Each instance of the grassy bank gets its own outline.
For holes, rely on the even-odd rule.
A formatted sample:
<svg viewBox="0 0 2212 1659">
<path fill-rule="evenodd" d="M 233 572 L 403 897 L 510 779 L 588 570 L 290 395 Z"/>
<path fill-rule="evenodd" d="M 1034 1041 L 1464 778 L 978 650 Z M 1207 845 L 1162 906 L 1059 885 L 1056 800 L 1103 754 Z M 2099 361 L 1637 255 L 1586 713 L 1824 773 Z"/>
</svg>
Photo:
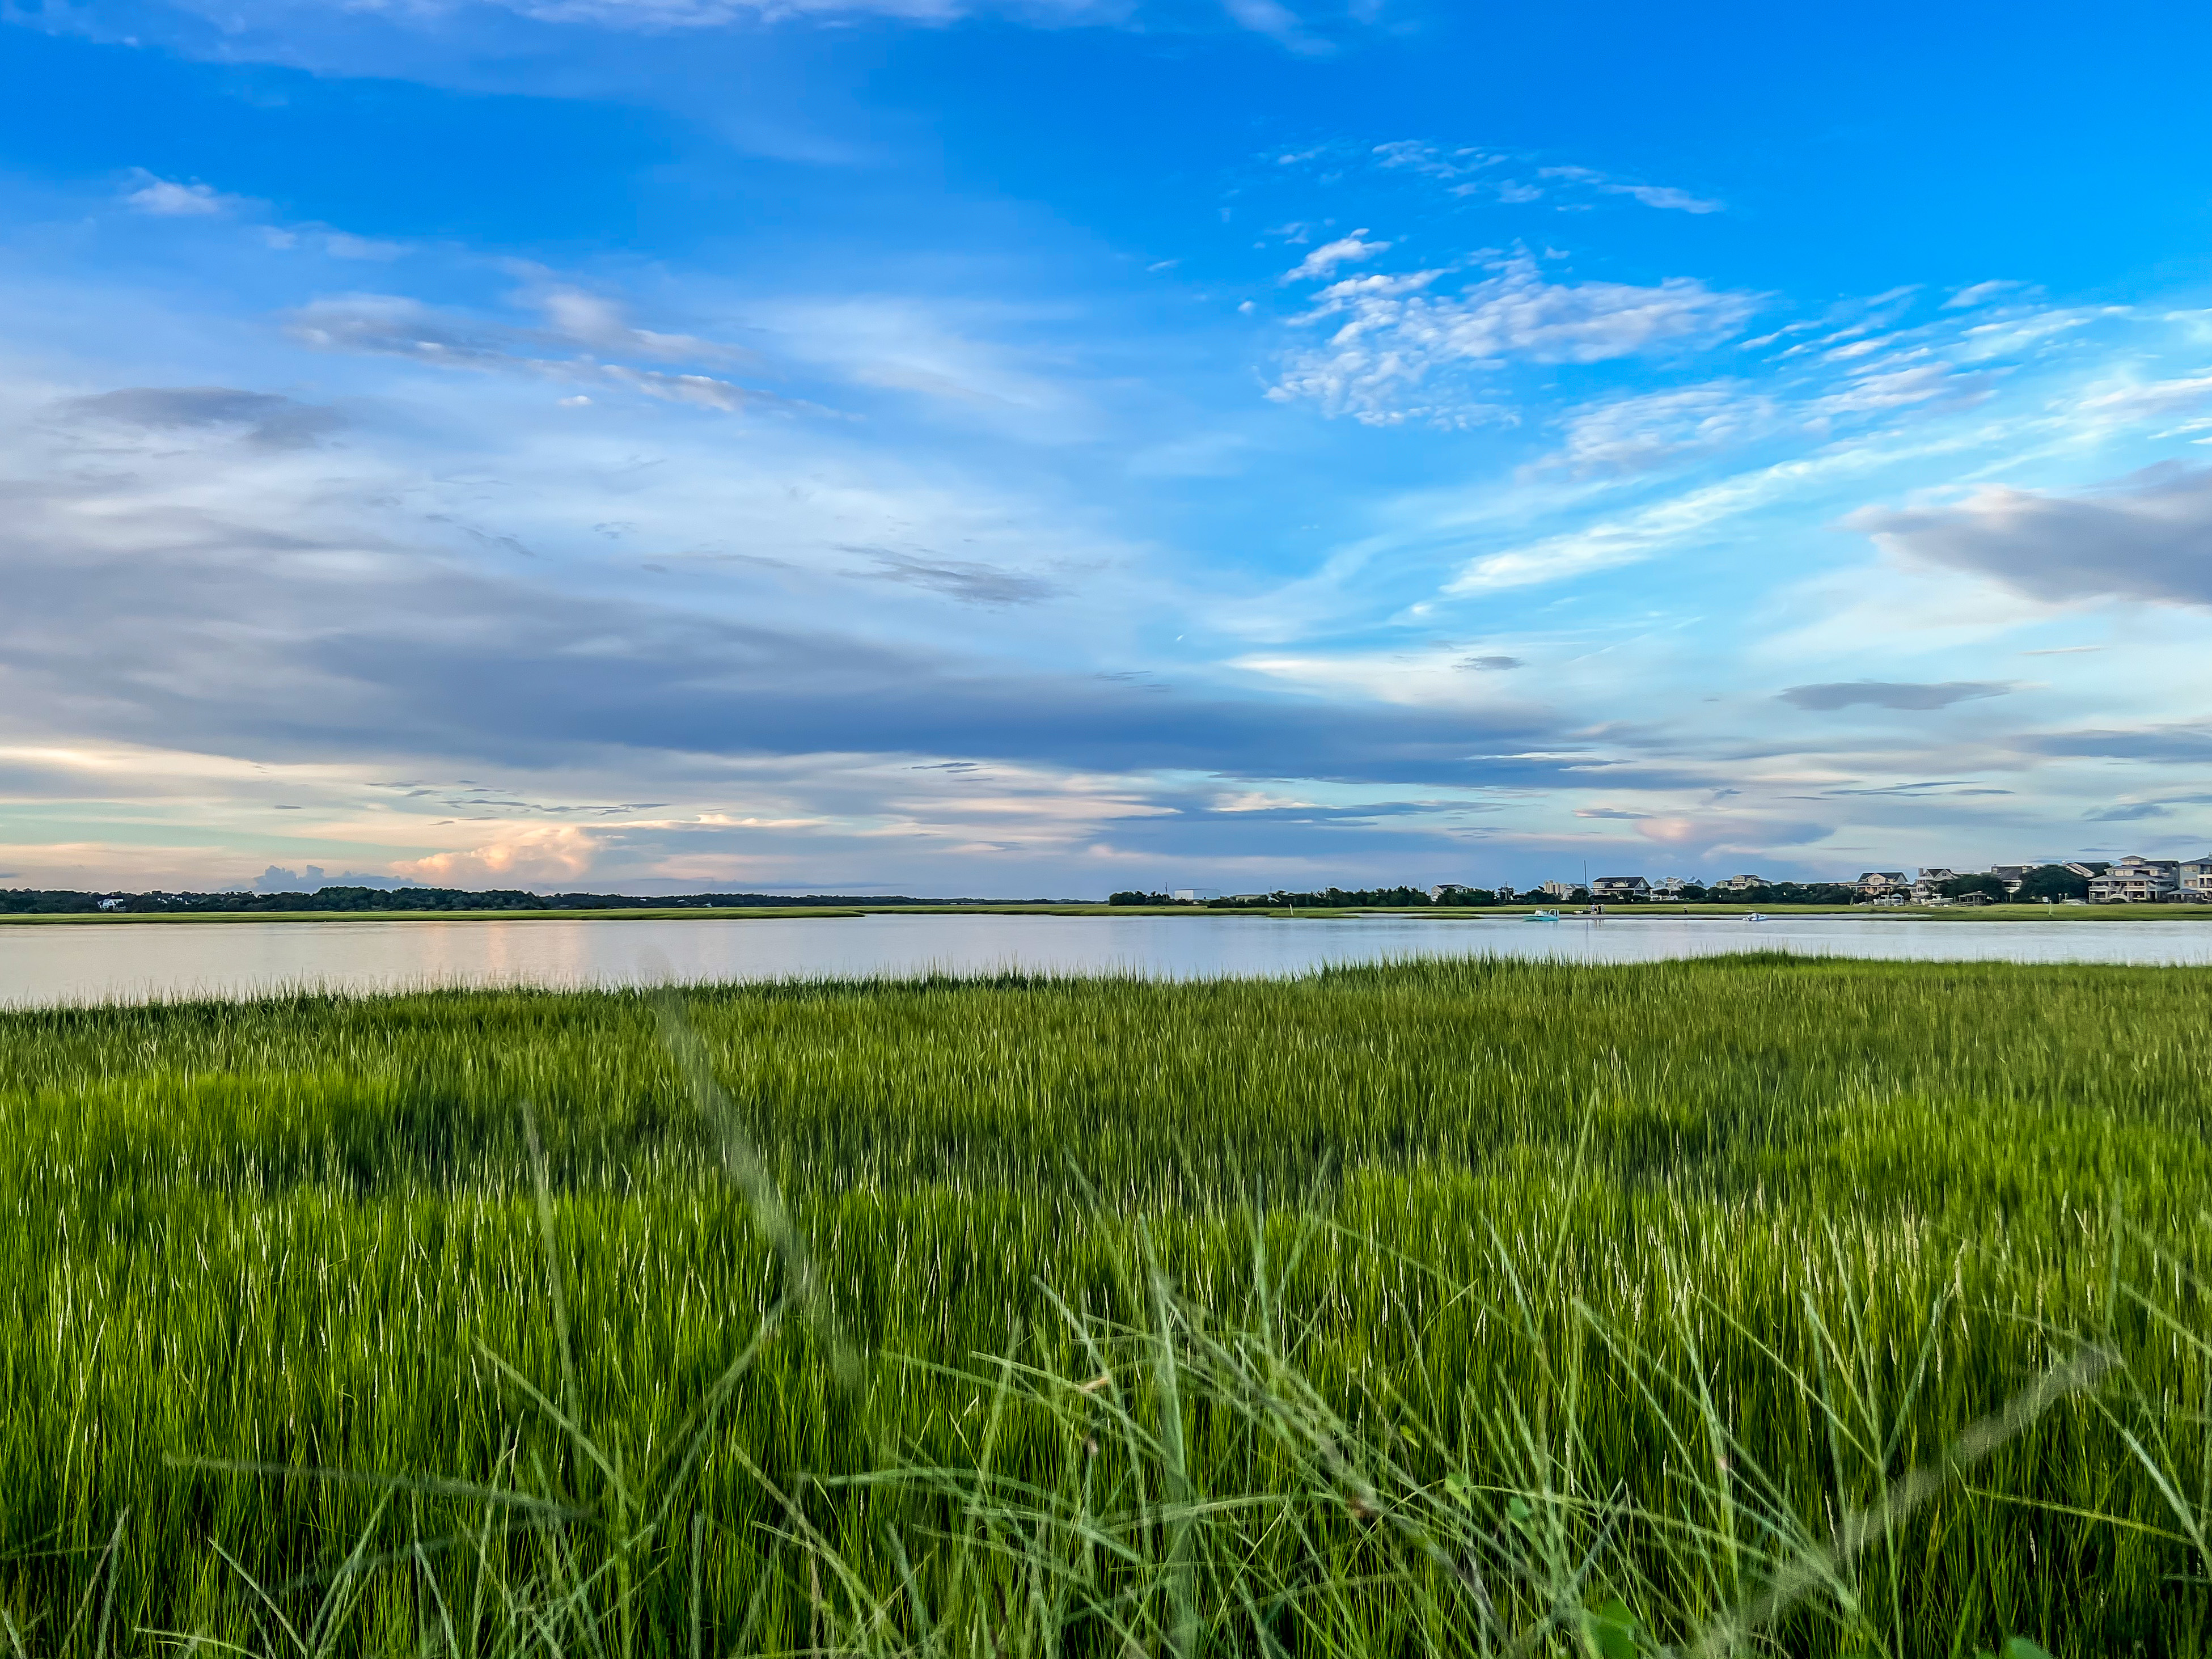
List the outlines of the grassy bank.
<svg viewBox="0 0 2212 1659">
<path fill-rule="evenodd" d="M 1604 969 L 1494 961 L 1333 972 L 1291 983 L 954 982 L 754 988 L 689 995 L 673 1024 L 642 995 L 495 993 L 0 1015 L 0 1641 L 32 1652 L 141 1651 L 178 1631 L 262 1652 L 1601 1653 L 1967 1654 L 2019 1634 L 2063 1654 L 2202 1651 L 2206 1641 L 2207 1322 L 2193 1283 L 2212 1243 L 2210 975 L 2191 970 L 1872 963 L 1753 957 Z"/>
</svg>

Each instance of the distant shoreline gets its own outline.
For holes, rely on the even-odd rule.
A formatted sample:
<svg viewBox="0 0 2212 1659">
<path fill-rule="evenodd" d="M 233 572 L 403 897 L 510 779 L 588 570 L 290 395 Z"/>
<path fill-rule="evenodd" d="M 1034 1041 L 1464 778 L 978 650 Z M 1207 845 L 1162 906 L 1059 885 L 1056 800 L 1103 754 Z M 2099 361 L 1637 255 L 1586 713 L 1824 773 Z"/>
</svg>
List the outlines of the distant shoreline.
<svg viewBox="0 0 2212 1659">
<path fill-rule="evenodd" d="M 1551 906 L 1227 909 L 1189 905 L 1113 907 L 1103 903 L 1005 904 L 565 909 L 154 912 L 119 912 L 0 915 L 0 927 L 192 925 L 561 921 L 739 922 L 756 920 L 854 919 L 870 915 L 965 915 L 1184 918 L 1213 916 L 1307 921 L 1389 915 L 1417 920 L 1464 921 L 1525 916 Z M 1829 917 L 1954 922 L 2092 921 L 2200 919 L 2212 923 L 2212 905 L 2134 904 L 1903 907 L 1680 905 L 1640 903 L 1608 908 L 1600 921 L 1630 922 L 1662 918 L 1740 920 L 1754 914 L 1778 921 Z M 1563 921 L 1592 920 L 1579 909 L 1563 909 Z"/>
</svg>

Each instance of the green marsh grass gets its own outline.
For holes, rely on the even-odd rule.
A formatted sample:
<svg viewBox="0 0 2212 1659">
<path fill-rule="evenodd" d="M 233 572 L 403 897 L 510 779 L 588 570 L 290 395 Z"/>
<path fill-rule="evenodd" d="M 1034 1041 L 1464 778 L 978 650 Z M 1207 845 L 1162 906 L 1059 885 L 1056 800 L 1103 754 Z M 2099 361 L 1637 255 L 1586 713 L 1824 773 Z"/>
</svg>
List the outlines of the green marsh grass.
<svg viewBox="0 0 2212 1659">
<path fill-rule="evenodd" d="M 2206 1645 L 2212 1442 L 2206 1431 L 2210 974 L 2193 970 L 1883 963 L 1754 956 L 1609 969 L 1478 960 L 1330 971 L 1293 981 L 951 981 L 691 990 L 672 1017 L 648 994 L 483 992 L 9 1013 L 0 1035 L 0 1652 L 105 1654 L 180 1644 L 262 1653 L 1504 1654 L 1971 1654 L 2021 1637 L 2060 1654 L 2198 1652 Z"/>
</svg>

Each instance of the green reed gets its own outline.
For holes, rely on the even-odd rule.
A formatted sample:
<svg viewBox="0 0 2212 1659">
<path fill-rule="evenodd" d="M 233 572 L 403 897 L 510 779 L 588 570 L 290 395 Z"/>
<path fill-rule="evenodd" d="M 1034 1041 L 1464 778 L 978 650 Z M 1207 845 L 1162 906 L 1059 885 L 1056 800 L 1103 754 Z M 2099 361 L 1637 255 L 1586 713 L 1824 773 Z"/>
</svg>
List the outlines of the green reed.
<svg viewBox="0 0 2212 1659">
<path fill-rule="evenodd" d="M 1295 981 L 948 981 L 720 988 L 683 994 L 466 993 L 12 1013 L 0 1024 L 0 1650 L 91 1654 L 197 1640 L 265 1653 L 1642 1653 L 1968 1654 L 2017 1636 L 2066 1654 L 2202 1648 L 2212 1475 L 2207 1407 L 2208 975 L 2191 970 L 1846 963 L 1755 957 L 1615 969 L 1476 960 L 1332 971 Z"/>
</svg>

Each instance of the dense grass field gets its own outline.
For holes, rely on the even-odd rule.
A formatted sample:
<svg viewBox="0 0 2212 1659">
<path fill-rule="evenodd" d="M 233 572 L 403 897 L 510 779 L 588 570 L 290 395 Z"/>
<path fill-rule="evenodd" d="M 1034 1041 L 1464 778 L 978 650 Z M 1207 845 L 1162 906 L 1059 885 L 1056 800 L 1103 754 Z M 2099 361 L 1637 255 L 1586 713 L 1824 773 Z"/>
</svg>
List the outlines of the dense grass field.
<svg viewBox="0 0 2212 1659">
<path fill-rule="evenodd" d="M 1786 1653 L 1966 1656 L 2025 1638 L 2057 1654 L 2195 1653 L 2207 1647 L 2212 1325 L 2197 1282 L 2212 1249 L 2212 974 L 2193 970 L 1874 963 L 1758 957 L 1607 969 L 1480 961 L 1330 972 L 1293 982 L 945 981 L 626 994 L 467 993 L 0 1014 L 0 1653 L 338 1653 L 1167 1655 Z"/>
</svg>

